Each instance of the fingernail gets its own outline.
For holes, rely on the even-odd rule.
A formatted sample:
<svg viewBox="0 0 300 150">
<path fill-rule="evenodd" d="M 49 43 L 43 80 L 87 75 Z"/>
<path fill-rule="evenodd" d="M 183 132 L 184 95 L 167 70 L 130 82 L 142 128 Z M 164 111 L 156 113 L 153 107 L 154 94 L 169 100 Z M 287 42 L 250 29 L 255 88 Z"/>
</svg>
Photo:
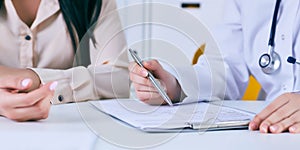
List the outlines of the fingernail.
<svg viewBox="0 0 300 150">
<path fill-rule="evenodd" d="M 272 126 L 270 128 L 271 133 L 272 132 L 276 132 L 278 130 L 278 126 L 276 125 Z"/>
<path fill-rule="evenodd" d="M 261 131 L 264 133 L 268 133 L 268 127 L 265 125 L 264 124 L 261 128 Z"/>
<path fill-rule="evenodd" d="M 142 74 L 145 78 L 146 77 L 148 76 L 148 72 L 146 70 L 142 70 Z"/>
<path fill-rule="evenodd" d="M 31 79 L 26 79 L 22 80 L 21 84 L 23 88 L 24 87 L 27 87 L 31 81 Z"/>
<path fill-rule="evenodd" d="M 54 91 L 56 87 L 58 84 L 58 82 L 56 81 L 52 83 L 49 88 L 51 91 Z"/>
<path fill-rule="evenodd" d="M 249 130 L 256 130 L 258 127 L 256 123 L 252 122 L 249 124 Z"/>
<path fill-rule="evenodd" d="M 293 126 L 289 128 L 289 131 L 292 132 L 296 132 L 297 128 Z"/>
<path fill-rule="evenodd" d="M 143 65 L 147 66 L 150 65 L 150 62 L 145 61 L 144 60 Z"/>
</svg>

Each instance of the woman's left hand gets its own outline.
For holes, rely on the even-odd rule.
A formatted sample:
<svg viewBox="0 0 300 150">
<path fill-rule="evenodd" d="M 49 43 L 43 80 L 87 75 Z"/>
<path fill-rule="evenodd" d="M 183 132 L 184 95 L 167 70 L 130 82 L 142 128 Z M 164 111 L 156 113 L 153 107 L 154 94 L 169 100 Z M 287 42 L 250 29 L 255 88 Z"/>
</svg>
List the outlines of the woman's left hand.
<svg viewBox="0 0 300 150">
<path fill-rule="evenodd" d="M 255 116 L 253 120 L 250 122 L 249 127 L 250 130 L 260 130 L 261 133 L 281 133 L 285 131 L 288 131 L 292 133 L 300 133 L 300 94 L 294 93 L 285 93 L 276 99 L 261 112 Z"/>
</svg>

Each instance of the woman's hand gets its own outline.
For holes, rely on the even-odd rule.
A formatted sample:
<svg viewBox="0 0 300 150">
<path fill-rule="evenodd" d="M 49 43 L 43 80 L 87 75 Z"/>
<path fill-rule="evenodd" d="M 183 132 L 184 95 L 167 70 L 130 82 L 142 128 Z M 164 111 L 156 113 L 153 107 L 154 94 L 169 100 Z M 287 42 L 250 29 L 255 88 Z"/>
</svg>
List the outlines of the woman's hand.
<svg viewBox="0 0 300 150">
<path fill-rule="evenodd" d="M 288 131 L 292 133 L 300 133 L 300 94 L 294 93 L 287 93 L 280 96 L 276 99 L 268 106 L 261 112 L 255 116 L 255 118 L 250 122 L 249 127 L 250 130 L 260 130 L 260 132 L 265 133 L 280 133 L 286 131 Z"/>
<path fill-rule="evenodd" d="M 54 94 L 55 87 L 57 86 L 57 82 L 52 82 L 44 85 L 40 85 L 40 80 L 38 76 L 32 70 L 28 69 L 21 69 L 11 68 L 3 66 L 0 66 L 0 115 L 4 116 L 10 119 L 17 121 L 38 120 L 47 118 L 49 113 L 50 107 L 50 102 Z"/>
<path fill-rule="evenodd" d="M 50 107 L 50 101 L 54 94 L 55 87 L 57 86 L 57 82 L 48 83 L 42 86 L 35 90 L 28 93 L 20 93 L 16 92 L 19 88 L 23 89 L 30 88 L 31 84 L 30 79 L 26 79 L 21 82 L 13 83 L 8 86 L 0 83 L 0 115 L 4 116 L 12 120 L 19 121 L 38 120 L 47 118 L 49 113 Z"/>
<path fill-rule="evenodd" d="M 137 97 L 142 101 L 149 104 L 155 105 L 166 104 L 166 103 L 162 97 L 161 97 L 156 88 L 155 88 L 147 77 L 148 75 L 147 68 L 156 77 L 170 98 L 170 99 L 175 100 L 180 100 L 181 88 L 174 76 L 173 76 L 162 68 L 162 67 L 157 60 L 149 60 L 151 61 L 147 61 L 143 62 L 143 64 L 146 69 L 143 68 L 139 66 L 135 63 L 133 62 L 129 65 L 130 77 L 130 78 L 133 83 Z"/>
<path fill-rule="evenodd" d="M 19 90 L 23 92 L 28 92 L 36 89 L 40 87 L 41 82 L 40 79 L 37 74 L 33 71 L 29 69 L 24 69 L 12 68 L 4 66 L 0 66 L 0 82 L 2 85 L 4 84 L 8 86 L 15 84 L 22 85 L 18 83 L 20 82 L 24 79 L 30 79 L 31 81 L 29 88 L 24 89 L 20 90 L 19 88 Z"/>
</svg>

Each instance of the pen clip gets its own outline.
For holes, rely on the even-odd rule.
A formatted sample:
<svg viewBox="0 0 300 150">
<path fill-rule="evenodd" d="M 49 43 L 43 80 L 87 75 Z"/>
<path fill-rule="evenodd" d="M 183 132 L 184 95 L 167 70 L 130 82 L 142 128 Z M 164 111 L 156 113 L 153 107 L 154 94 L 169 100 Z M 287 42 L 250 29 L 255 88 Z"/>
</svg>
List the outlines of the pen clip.
<svg viewBox="0 0 300 150">
<path fill-rule="evenodd" d="M 138 56 L 136 51 L 131 49 L 129 49 L 129 51 L 131 55 L 134 60 L 139 66 L 144 67 L 142 63 L 143 63 L 142 59 Z"/>
</svg>

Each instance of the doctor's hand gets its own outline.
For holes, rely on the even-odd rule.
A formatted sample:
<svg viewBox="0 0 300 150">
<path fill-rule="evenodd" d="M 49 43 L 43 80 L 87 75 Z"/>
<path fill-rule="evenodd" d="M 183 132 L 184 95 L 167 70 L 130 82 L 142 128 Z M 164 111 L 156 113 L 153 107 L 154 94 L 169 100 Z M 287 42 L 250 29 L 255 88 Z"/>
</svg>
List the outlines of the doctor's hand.
<svg viewBox="0 0 300 150">
<path fill-rule="evenodd" d="M 288 131 L 292 133 L 300 133 L 300 94 L 292 93 L 287 93 L 280 96 L 276 99 L 268 106 L 261 112 L 255 116 L 255 118 L 250 122 L 249 127 L 250 130 L 260 130 L 260 132 L 265 133 L 280 133 L 286 131 Z"/>
<path fill-rule="evenodd" d="M 166 104 L 166 103 L 162 97 L 161 97 L 156 88 L 155 88 L 147 77 L 148 75 L 147 69 L 152 73 L 162 86 L 165 90 L 167 94 L 173 101 L 178 100 L 180 99 L 181 89 L 181 88 L 177 81 L 175 77 L 165 70 L 162 67 L 157 60 L 151 60 L 147 61 L 144 61 L 143 64 L 146 69 L 143 68 L 138 65 L 134 62 L 130 63 L 129 68 L 130 75 L 130 79 L 132 82 L 135 89 L 136 94 L 139 99 L 147 104 L 156 105 Z"/>
<path fill-rule="evenodd" d="M 0 82 L 0 115 L 1 115 L 15 121 L 19 121 L 38 120 L 47 118 L 49 113 L 50 107 L 51 106 L 50 101 L 53 97 L 55 88 L 57 86 L 57 82 L 53 82 L 46 84 L 42 86 L 37 89 L 27 93 L 19 93 L 17 89 L 25 89 L 29 88 L 32 84 L 30 79 L 25 79 L 21 81 L 23 82 L 19 82 L 13 83 L 12 80 L 8 86 L 7 81 L 5 84 Z"/>
</svg>

